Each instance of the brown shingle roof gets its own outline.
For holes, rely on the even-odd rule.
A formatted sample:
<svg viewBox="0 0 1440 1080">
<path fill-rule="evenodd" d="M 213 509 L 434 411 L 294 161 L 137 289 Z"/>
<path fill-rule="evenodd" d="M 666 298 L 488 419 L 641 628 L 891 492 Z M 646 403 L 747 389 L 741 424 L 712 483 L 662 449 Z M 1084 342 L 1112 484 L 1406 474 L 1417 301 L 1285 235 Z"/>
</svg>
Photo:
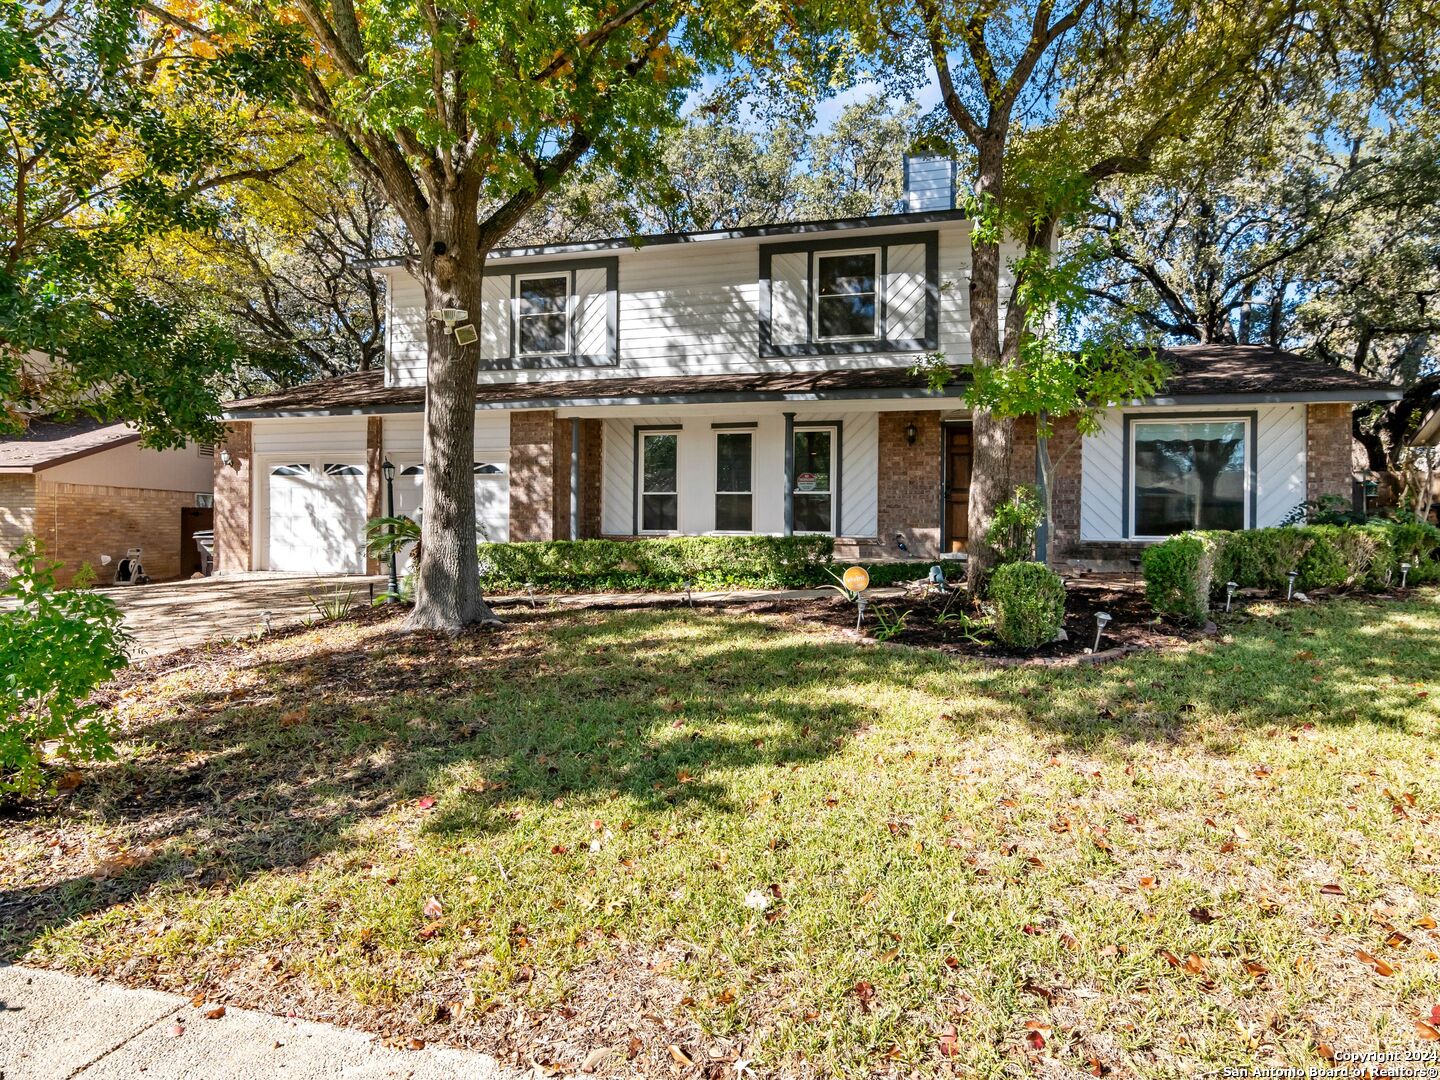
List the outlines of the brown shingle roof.
<svg viewBox="0 0 1440 1080">
<path fill-rule="evenodd" d="M 1398 388 L 1284 350 L 1255 345 L 1196 344 L 1164 348 L 1160 354 L 1172 368 L 1172 375 L 1161 392 L 1164 397 L 1215 395 L 1257 395 L 1320 393 L 1354 393 L 1354 400 L 1371 400 L 1399 395 Z"/>
<path fill-rule="evenodd" d="M 136 441 L 140 438 L 137 428 L 125 423 L 103 423 L 88 417 L 68 422 L 58 422 L 46 419 L 32 419 L 22 435 L 0 440 L 0 472 L 33 472 L 84 456 Z"/>
<path fill-rule="evenodd" d="M 532 381 L 481 385 L 476 390 L 478 408 L 556 407 L 628 402 L 655 405 L 725 401 L 928 396 L 923 379 L 903 367 L 866 369 L 836 369 L 814 372 L 745 373 L 712 375 L 579 378 L 563 370 Z M 1398 396 L 1396 388 L 1283 351 L 1260 346 L 1192 345 L 1161 350 L 1172 371 L 1160 399 L 1224 396 L 1265 397 L 1312 394 L 1323 400 L 1370 400 Z M 386 387 L 380 370 L 343 376 L 227 403 L 229 417 L 420 410 L 425 392 L 422 386 Z M 960 396 L 966 383 L 962 376 L 947 388 L 946 396 Z"/>
</svg>

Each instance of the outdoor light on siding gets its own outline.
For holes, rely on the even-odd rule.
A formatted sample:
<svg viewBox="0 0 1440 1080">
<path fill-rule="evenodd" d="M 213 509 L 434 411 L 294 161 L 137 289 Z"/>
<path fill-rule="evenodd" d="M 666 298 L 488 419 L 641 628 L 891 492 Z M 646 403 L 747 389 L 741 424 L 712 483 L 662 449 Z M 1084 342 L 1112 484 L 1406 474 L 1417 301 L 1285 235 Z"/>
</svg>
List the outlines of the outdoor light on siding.
<svg viewBox="0 0 1440 1080">
<path fill-rule="evenodd" d="M 1225 610 L 1227 613 L 1231 611 L 1231 607 L 1234 594 L 1238 588 L 1238 584 L 1233 581 L 1226 581 L 1226 599 Z"/>
<path fill-rule="evenodd" d="M 904 432 L 907 443 L 912 445 L 916 442 L 918 435 L 918 429 L 914 423 L 910 423 L 906 427 Z"/>
<path fill-rule="evenodd" d="M 222 449 L 219 456 L 222 465 L 228 467 L 232 464 L 232 459 L 228 449 Z"/>
<path fill-rule="evenodd" d="M 1405 561 L 1400 564 L 1400 568 L 1402 573 L 1401 588 L 1403 591 L 1407 586 L 1407 579 L 1411 564 L 1407 561 Z"/>
<path fill-rule="evenodd" d="M 1112 617 L 1109 613 L 1103 612 L 1097 612 L 1095 617 L 1096 623 L 1096 632 L 1092 652 L 1098 652 L 1100 643 L 1105 627 L 1112 621 Z"/>
<path fill-rule="evenodd" d="M 1293 599 L 1295 582 L 1298 576 L 1298 570 L 1293 569 L 1287 573 L 1288 582 L 1287 589 L 1287 601 Z"/>
</svg>

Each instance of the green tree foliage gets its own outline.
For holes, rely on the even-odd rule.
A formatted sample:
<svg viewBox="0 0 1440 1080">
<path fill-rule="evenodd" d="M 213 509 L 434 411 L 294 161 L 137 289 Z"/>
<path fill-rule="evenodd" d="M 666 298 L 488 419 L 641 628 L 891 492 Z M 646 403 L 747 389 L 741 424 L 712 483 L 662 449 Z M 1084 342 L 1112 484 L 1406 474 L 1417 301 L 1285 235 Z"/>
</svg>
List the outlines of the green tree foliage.
<svg viewBox="0 0 1440 1080">
<path fill-rule="evenodd" d="M 123 618 L 112 599 L 87 590 L 56 590 L 53 564 L 45 562 L 39 545 L 31 539 L 14 556 L 14 573 L 0 590 L 0 599 L 14 604 L 0 611 L 0 800 L 31 795 L 45 786 L 47 758 L 78 762 L 112 757 L 110 733 L 99 705 L 87 700 L 93 691 L 126 664 Z"/>
<path fill-rule="evenodd" d="M 170 34 L 144 24 L 128 0 L 64 0 L 39 6 L 3 0 L 0 4 L 0 112 L 6 137 L 0 140 L 0 385 L 6 405 L 1 421 L 14 428 L 25 411 L 66 408 L 135 421 L 150 445 L 176 445 L 186 437 L 212 437 L 225 373 L 236 364 L 241 349 L 223 326 L 162 302 L 122 271 L 127 252 L 172 228 L 202 228 L 211 220 L 203 197 L 240 178 L 270 175 L 275 169 L 249 148 L 256 112 L 222 96 L 204 73 L 205 57 L 177 50 Z"/>
</svg>

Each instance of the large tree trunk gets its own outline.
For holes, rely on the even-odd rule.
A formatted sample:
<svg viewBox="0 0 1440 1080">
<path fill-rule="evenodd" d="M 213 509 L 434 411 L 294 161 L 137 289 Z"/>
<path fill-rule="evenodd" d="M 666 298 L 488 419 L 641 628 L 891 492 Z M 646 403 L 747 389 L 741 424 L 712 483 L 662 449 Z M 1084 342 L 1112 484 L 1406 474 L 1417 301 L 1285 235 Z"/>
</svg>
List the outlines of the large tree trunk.
<svg viewBox="0 0 1440 1080">
<path fill-rule="evenodd" d="M 454 632 L 474 623 L 499 623 L 481 595 L 478 567 L 473 465 L 475 398 L 480 344 L 460 346 L 439 319 L 427 320 L 427 377 L 424 419 L 425 475 L 422 530 L 415 608 L 409 622 L 412 627 Z M 422 254 L 418 268 L 429 312 L 458 307 L 468 311 L 466 322 L 478 322 L 481 316 L 481 286 L 483 266 L 474 214 L 456 213 L 455 206 L 476 205 L 458 197 L 452 205 L 437 207 L 431 228 L 432 248 Z"/>
<path fill-rule="evenodd" d="M 976 409 L 973 414 L 972 441 L 972 474 L 968 505 L 967 584 L 977 596 L 994 564 L 995 552 L 985 540 L 996 508 L 1012 494 L 1010 463 L 1015 421 L 994 417 L 988 410 Z M 969 290 L 971 358 L 975 366 L 1002 364 L 999 297 L 1000 251 L 998 242 L 979 238 L 972 230 L 971 250 L 972 270 Z M 983 199 L 1001 200 L 1003 184 L 1003 132 L 983 139 L 978 149 L 976 193 Z"/>
</svg>

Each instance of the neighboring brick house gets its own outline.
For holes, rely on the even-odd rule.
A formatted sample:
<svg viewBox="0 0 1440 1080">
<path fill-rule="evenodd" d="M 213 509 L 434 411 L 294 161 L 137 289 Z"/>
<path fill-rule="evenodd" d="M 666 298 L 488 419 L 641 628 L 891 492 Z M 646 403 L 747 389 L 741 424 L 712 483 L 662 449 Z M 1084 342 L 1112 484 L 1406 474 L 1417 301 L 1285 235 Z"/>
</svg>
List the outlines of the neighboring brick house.
<svg viewBox="0 0 1440 1080">
<path fill-rule="evenodd" d="M 494 251 L 487 263 L 481 310 L 455 315 L 479 355 L 474 456 L 478 518 L 489 538 L 516 540 L 671 534 L 828 533 L 844 558 L 931 558 L 964 553 L 972 460 L 967 409 L 969 222 L 954 206 L 953 171 L 946 162 L 910 160 L 905 212 L 881 216 Z M 1104 413 L 1098 434 L 1083 439 L 1064 421 L 1047 441 L 1055 468 L 1050 557 L 1114 562 L 1149 540 L 1188 527 L 1249 527 L 1275 524 L 1307 497 L 1350 491 L 1348 415 L 1352 403 L 1395 396 L 1393 389 L 1277 350 L 1247 346 L 1188 346 L 1165 352 L 1174 373 L 1158 397 Z M 218 569 L 360 572 L 364 521 L 382 510 L 381 464 L 394 463 L 396 509 L 414 515 L 423 505 L 422 439 L 427 311 L 420 285 L 398 258 L 374 265 L 388 280 L 385 368 L 229 403 L 231 438 L 216 466 Z M 1020 424 L 1008 468 L 1015 482 L 1036 481 L 1035 425 Z M 920 358 L 943 353 L 958 377 L 934 393 L 912 369 Z"/>
<path fill-rule="evenodd" d="M 182 450 L 157 451 L 140 447 L 138 433 L 132 426 L 83 420 L 65 423 L 35 418 L 20 437 L 0 440 L 0 569 L 27 535 L 42 540 L 47 557 L 62 563 L 56 578 L 64 586 L 86 562 L 95 568 L 99 584 L 112 580 L 117 566 L 130 548 L 141 548 L 144 570 L 154 581 L 184 577 L 198 567 L 198 552 L 192 538 L 193 531 L 210 527 L 213 471 L 211 447 L 191 444 Z"/>
</svg>

